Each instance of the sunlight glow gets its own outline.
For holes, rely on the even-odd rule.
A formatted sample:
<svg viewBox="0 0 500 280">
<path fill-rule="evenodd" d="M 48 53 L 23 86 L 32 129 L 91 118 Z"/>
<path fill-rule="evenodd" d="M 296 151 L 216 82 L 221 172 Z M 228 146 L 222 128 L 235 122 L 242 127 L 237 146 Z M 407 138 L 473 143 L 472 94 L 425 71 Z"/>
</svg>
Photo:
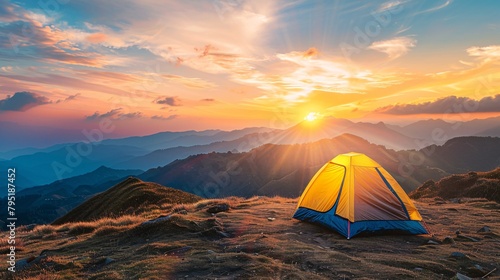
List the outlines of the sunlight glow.
<svg viewBox="0 0 500 280">
<path fill-rule="evenodd" d="M 320 115 L 318 113 L 314 112 L 310 112 L 304 119 L 304 120 L 312 122 L 313 121 L 319 118 Z"/>
</svg>

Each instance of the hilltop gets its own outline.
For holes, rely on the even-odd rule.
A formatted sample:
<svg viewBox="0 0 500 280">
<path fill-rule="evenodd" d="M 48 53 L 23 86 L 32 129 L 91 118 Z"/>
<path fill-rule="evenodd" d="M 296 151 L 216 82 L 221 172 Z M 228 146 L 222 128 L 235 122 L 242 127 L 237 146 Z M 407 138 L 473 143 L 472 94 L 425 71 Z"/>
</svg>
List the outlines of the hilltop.
<svg viewBox="0 0 500 280">
<path fill-rule="evenodd" d="M 144 171 L 138 170 L 117 170 L 102 166 L 92 171 L 82 175 L 56 181 L 50 184 L 21 190 L 16 195 L 16 204 L 17 208 L 16 214 L 19 224 L 26 224 L 37 223 L 42 224 L 49 223 L 67 213 L 72 209 L 91 197 L 97 193 L 108 189 L 116 183 L 121 181 L 130 176 L 141 174 Z M 1 207 L 0 214 L 3 218 L 7 216 L 7 208 Z M 0 204 L 7 205 L 7 198 L 3 198 Z"/>
<path fill-rule="evenodd" d="M 291 219 L 296 207 L 297 199 L 275 197 L 261 197 L 243 198 L 232 197 L 224 199 L 207 199 L 188 204 L 157 203 L 155 207 L 135 215 L 126 215 L 113 218 L 103 218 L 87 222 L 72 222 L 38 226 L 34 228 L 23 227 L 18 230 L 18 260 L 16 279 L 243 279 L 448 279 L 459 273 L 472 277 L 481 277 L 492 271 L 487 279 L 500 279 L 500 234 L 500 204 L 483 199 L 463 199 L 459 201 L 425 198 L 415 202 L 432 234 L 416 236 L 400 235 L 385 235 L 358 237 L 348 240 L 336 233 L 319 226 Z M 126 185 L 149 185 L 130 178 Z M 101 202 L 114 193 L 109 191 L 100 195 Z M 3 255 L 8 248 L 4 241 L 0 250 Z"/>
<path fill-rule="evenodd" d="M 496 168 L 495 170 L 487 172 L 470 172 L 466 174 L 457 174 L 446 177 L 436 182 L 429 180 L 410 194 L 410 197 L 415 199 L 439 197 L 443 199 L 459 199 L 464 197 L 471 198 L 486 198 L 500 203 L 500 168 Z"/>
<path fill-rule="evenodd" d="M 202 199 L 201 197 L 178 190 L 159 185 L 155 183 L 145 182 L 133 177 L 129 177 L 106 191 L 96 195 L 75 208 L 65 215 L 52 223 L 55 225 L 71 222 L 90 221 L 106 217 L 120 216 L 124 214 L 138 214 L 152 209 L 162 204 L 183 203 L 193 203 Z"/>
</svg>

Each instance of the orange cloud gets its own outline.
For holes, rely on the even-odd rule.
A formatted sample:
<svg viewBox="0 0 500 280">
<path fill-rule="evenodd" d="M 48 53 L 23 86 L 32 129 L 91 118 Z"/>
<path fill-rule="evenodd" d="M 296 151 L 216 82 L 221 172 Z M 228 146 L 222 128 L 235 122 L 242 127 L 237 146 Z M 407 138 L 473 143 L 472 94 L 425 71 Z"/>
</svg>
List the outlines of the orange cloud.
<svg viewBox="0 0 500 280">
<path fill-rule="evenodd" d="M 190 78 L 176 75 L 166 74 L 165 74 L 161 76 L 170 81 L 176 82 L 181 84 L 189 88 L 200 89 L 204 89 L 209 88 L 216 87 L 216 85 L 207 81 L 197 78 Z"/>
<path fill-rule="evenodd" d="M 89 42 L 93 44 L 101 43 L 107 40 L 107 35 L 103 33 L 94 33 L 94 34 L 87 35 L 85 39 Z"/>
<path fill-rule="evenodd" d="M 316 57 L 319 53 L 317 49 L 313 47 L 309 48 L 308 50 L 304 52 L 303 56 L 306 57 Z"/>
<path fill-rule="evenodd" d="M 376 112 L 389 114 L 400 115 L 425 114 L 457 114 L 466 112 L 470 113 L 475 112 L 500 112 L 500 94 L 495 96 L 488 96 L 479 100 L 475 100 L 467 97 L 462 97 L 450 96 L 423 103 L 415 104 L 400 104 L 383 107 L 376 110 Z M 468 108 L 470 110 L 463 111 Z"/>
</svg>

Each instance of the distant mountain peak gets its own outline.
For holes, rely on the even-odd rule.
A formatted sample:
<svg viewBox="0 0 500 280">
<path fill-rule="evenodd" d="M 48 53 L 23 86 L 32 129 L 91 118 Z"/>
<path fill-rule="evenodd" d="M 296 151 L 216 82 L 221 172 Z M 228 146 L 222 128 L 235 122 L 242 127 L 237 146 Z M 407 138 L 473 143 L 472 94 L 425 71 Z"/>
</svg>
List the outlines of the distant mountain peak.
<svg viewBox="0 0 500 280">
<path fill-rule="evenodd" d="M 102 165 L 101 166 L 94 170 L 93 172 L 100 171 L 105 171 L 116 170 L 109 167 Z"/>
</svg>

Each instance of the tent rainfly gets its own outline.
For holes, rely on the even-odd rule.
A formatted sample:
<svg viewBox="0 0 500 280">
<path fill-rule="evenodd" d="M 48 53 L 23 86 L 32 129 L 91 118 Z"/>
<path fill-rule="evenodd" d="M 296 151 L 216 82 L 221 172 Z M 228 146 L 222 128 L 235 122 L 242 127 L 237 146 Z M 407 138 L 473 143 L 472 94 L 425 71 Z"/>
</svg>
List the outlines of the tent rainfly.
<svg viewBox="0 0 500 280">
<path fill-rule="evenodd" d="M 364 154 L 350 152 L 337 156 L 322 167 L 311 180 L 300 197 L 296 211 L 293 217 L 299 220 L 320 224 L 338 232 L 349 239 L 358 234 L 364 232 L 371 233 L 393 231 L 411 234 L 427 234 L 428 232 L 422 223 L 422 218 L 415 206 L 405 192 L 393 177 L 379 164 Z"/>
</svg>

